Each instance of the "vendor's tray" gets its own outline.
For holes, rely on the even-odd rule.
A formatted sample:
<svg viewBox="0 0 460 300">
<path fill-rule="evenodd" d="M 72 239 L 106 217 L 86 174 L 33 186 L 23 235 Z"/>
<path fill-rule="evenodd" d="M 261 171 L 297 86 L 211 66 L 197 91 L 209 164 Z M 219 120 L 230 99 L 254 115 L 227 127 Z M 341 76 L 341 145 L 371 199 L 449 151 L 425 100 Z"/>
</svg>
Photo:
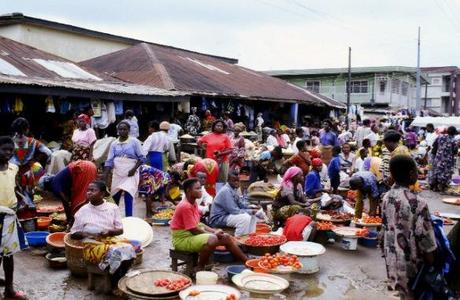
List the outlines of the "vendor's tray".
<svg viewBox="0 0 460 300">
<path fill-rule="evenodd" d="M 279 293 L 289 287 L 289 283 L 286 279 L 276 276 L 268 274 L 260 273 L 256 273 L 248 271 L 236 275 L 232 277 L 232 282 L 240 288 L 254 293 L 261 294 L 272 294 Z"/>
<path fill-rule="evenodd" d="M 177 294 L 166 296 L 145 296 L 131 292 L 126 286 L 126 282 L 129 278 L 126 276 L 119 280 L 118 284 L 118 288 L 127 296 L 131 299 L 154 300 L 162 300 L 177 299 Z"/>
<path fill-rule="evenodd" d="M 316 219 L 320 221 L 326 221 L 336 223 L 343 223 L 350 222 L 353 216 L 351 214 L 338 212 L 332 211 L 322 211 L 316 214 Z"/>
<path fill-rule="evenodd" d="M 237 238 L 237 241 L 245 247 L 248 253 L 261 256 L 267 253 L 274 254 L 279 251 L 279 246 L 283 244 L 287 241 L 286 237 L 281 235 L 267 234 L 250 234 Z"/>
<path fill-rule="evenodd" d="M 360 237 L 358 233 L 364 229 L 354 227 L 342 226 L 341 226 L 333 229 L 333 232 L 338 235 L 343 237 L 350 238 L 356 238 Z"/>
<path fill-rule="evenodd" d="M 460 198 L 443 198 L 442 200 L 444 203 L 456 205 L 460 205 Z"/>
<path fill-rule="evenodd" d="M 286 253 L 302 257 L 304 256 L 311 257 L 320 255 L 324 254 L 326 250 L 325 247 L 320 244 L 312 242 L 298 241 L 290 241 L 280 247 L 280 250 Z"/>
<path fill-rule="evenodd" d="M 460 214 L 458 213 L 445 213 L 441 212 L 440 214 L 439 212 L 439 216 L 443 218 L 446 218 L 454 220 L 460 220 Z"/>
<path fill-rule="evenodd" d="M 126 286 L 129 291 L 135 294 L 139 295 L 156 297 L 161 296 L 177 295 L 180 291 L 190 286 L 192 282 L 190 278 L 181 273 L 172 271 L 156 270 L 144 270 L 134 275 L 129 277 L 126 281 Z M 160 279 L 167 279 L 171 280 L 186 279 L 190 282 L 183 287 L 176 290 L 171 290 L 165 287 L 161 286 L 156 286 L 155 281 Z"/>
<path fill-rule="evenodd" d="M 360 219 L 355 220 L 354 223 L 359 226 L 364 227 L 378 227 L 382 225 L 382 219 L 379 217 L 375 217 L 365 216 Z"/>
<path fill-rule="evenodd" d="M 179 297 L 183 300 L 226 300 L 228 296 L 234 295 L 236 299 L 240 299 L 241 293 L 236 289 L 232 287 L 224 285 L 220 285 L 216 284 L 217 285 L 197 285 L 191 286 L 183 290 L 179 293 Z"/>
</svg>

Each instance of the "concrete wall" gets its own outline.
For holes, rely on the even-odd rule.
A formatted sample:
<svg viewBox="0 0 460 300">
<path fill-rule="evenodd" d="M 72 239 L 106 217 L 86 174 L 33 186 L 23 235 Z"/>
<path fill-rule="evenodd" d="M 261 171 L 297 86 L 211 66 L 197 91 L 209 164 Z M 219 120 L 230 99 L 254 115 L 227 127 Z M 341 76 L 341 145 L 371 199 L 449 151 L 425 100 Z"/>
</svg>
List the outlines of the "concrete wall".
<svg viewBox="0 0 460 300">
<path fill-rule="evenodd" d="M 82 35 L 75 33 L 60 31 L 34 25 L 18 24 L 14 25 L 0 26 L 0 36 L 2 36 L 39 49 L 73 61 L 78 62 L 120 50 L 130 47 L 130 44 L 106 40 Z"/>
</svg>

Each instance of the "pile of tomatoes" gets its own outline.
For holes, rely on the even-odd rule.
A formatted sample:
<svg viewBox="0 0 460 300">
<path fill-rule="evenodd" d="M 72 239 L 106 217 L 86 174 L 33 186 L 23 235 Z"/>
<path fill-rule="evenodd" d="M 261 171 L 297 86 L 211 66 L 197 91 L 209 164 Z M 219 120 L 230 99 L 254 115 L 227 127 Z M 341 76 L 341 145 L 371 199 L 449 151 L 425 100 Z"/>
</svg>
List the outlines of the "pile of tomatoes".
<svg viewBox="0 0 460 300">
<path fill-rule="evenodd" d="M 363 228 L 356 231 L 356 236 L 361 237 L 367 237 L 369 234 L 369 232 L 367 228 Z"/>
<path fill-rule="evenodd" d="M 235 294 L 231 294 L 227 296 L 225 300 L 237 300 L 237 298 Z"/>
<path fill-rule="evenodd" d="M 293 255 L 287 255 L 278 253 L 274 255 L 271 255 L 267 253 L 267 254 L 260 259 L 260 266 L 269 269 L 273 269 L 278 267 L 279 266 L 289 266 L 295 269 L 300 269 L 302 266 L 297 256 Z"/>
<path fill-rule="evenodd" d="M 322 221 L 316 223 L 316 229 L 318 230 L 322 230 L 326 231 L 331 230 L 335 227 L 332 222 Z"/>
<path fill-rule="evenodd" d="M 362 219 L 363 223 L 370 224 L 381 224 L 382 222 L 382 218 L 377 216 L 364 216 Z"/>
<path fill-rule="evenodd" d="M 260 235 L 252 234 L 246 239 L 247 240 L 243 243 L 249 246 L 260 247 L 271 246 L 275 246 L 280 245 L 286 242 L 287 240 L 285 236 L 269 235 Z"/>
<path fill-rule="evenodd" d="M 175 280 L 167 279 L 158 279 L 154 281 L 154 285 L 157 287 L 162 287 L 167 288 L 167 289 L 172 291 L 179 290 L 190 284 L 190 280 L 186 278 L 180 278 Z"/>
</svg>

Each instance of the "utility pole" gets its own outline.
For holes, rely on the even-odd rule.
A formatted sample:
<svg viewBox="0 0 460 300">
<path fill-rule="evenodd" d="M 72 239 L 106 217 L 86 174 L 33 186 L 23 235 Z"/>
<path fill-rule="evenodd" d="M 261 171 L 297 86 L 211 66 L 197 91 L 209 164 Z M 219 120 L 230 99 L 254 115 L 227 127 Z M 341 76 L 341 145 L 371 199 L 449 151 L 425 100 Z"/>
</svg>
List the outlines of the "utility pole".
<svg viewBox="0 0 460 300">
<path fill-rule="evenodd" d="M 346 119 L 346 123 L 347 131 L 349 128 L 349 122 L 350 104 L 351 85 L 351 47 L 349 47 L 348 64 L 348 71 L 347 90 L 347 107 L 346 114 L 347 112 Z"/>
<path fill-rule="evenodd" d="M 416 100 L 415 98 L 416 103 L 415 104 L 416 116 L 420 115 L 421 97 L 421 81 L 420 76 L 421 78 L 420 63 L 420 25 L 418 28 L 418 33 L 417 52 L 417 60 L 416 79 Z"/>
</svg>

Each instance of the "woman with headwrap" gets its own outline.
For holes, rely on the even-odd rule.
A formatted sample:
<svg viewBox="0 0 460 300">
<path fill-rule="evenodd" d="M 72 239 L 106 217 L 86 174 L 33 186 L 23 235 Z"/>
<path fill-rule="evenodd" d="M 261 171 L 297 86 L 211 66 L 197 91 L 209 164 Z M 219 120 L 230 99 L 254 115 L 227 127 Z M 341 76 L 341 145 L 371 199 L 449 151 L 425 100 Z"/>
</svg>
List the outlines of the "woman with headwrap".
<svg viewBox="0 0 460 300">
<path fill-rule="evenodd" d="M 32 137 L 28 137 L 30 125 L 28 121 L 24 118 L 20 117 L 13 121 L 11 126 L 14 134 L 13 139 L 15 145 L 14 154 L 10 161 L 19 167 L 18 177 L 19 175 L 19 186 L 23 193 L 25 193 L 31 199 L 33 193 L 33 189 L 38 182 L 38 181 L 45 173 L 44 167 L 48 161 L 52 153 L 44 144 Z"/>
<path fill-rule="evenodd" d="M 196 115 L 197 109 L 196 107 L 192 107 L 191 109 L 191 113 L 188 118 L 185 126 L 186 130 L 189 134 L 194 136 L 198 135 L 200 130 L 201 124 L 200 118 Z"/>
<path fill-rule="evenodd" d="M 89 125 L 92 122 L 89 116 L 85 114 L 80 114 L 77 119 L 77 127 L 74 131 L 72 137 L 73 146 L 72 151 L 72 161 L 83 160 L 92 160 L 93 147 L 97 139 L 94 129 L 90 128 Z"/>
<path fill-rule="evenodd" d="M 276 227 L 282 226 L 285 220 L 298 212 L 303 207 L 307 206 L 305 195 L 303 191 L 302 185 L 304 182 L 303 170 L 298 167 L 293 166 L 286 171 L 281 182 L 281 188 L 274 201 L 272 207 L 272 216 Z"/>
<path fill-rule="evenodd" d="M 240 133 L 246 130 L 246 126 L 242 123 L 236 123 L 233 127 L 234 136 L 231 140 L 232 145 L 233 149 L 232 153 L 230 155 L 230 163 L 229 165 L 231 170 L 235 170 L 239 172 L 239 169 L 244 166 L 245 155 L 246 155 L 245 141 L 244 137 L 240 136 Z"/>
<path fill-rule="evenodd" d="M 216 119 L 212 114 L 210 110 L 206 110 L 205 113 L 203 123 L 203 129 L 204 131 L 208 131 L 213 128 L 213 124 L 216 120 Z M 227 124 L 224 125 L 226 125 L 225 127 L 227 128 Z"/>
<path fill-rule="evenodd" d="M 62 201 L 66 216 L 69 223 L 72 224 L 73 217 L 80 207 L 86 203 L 86 192 L 89 184 L 95 180 L 97 176 L 97 167 L 93 162 L 84 160 L 72 161 L 67 167 L 66 167 L 55 175 L 53 176 L 43 176 L 39 182 L 39 187 L 43 190 L 52 192 L 54 196 L 58 198 Z"/>
<path fill-rule="evenodd" d="M 218 120 L 213 123 L 212 128 L 212 132 L 207 134 L 199 139 L 198 140 L 198 145 L 202 146 L 206 151 L 206 158 L 210 158 L 216 160 L 219 166 L 219 182 L 227 182 L 228 173 L 229 165 L 229 155 L 233 150 L 230 139 L 226 133 L 226 123 L 222 120 Z"/>
<path fill-rule="evenodd" d="M 211 196 L 215 197 L 216 193 L 216 189 L 215 187 L 219 174 L 219 166 L 215 160 L 209 158 L 205 158 L 196 162 L 191 168 L 189 172 L 189 177 L 194 178 L 198 177 L 198 173 L 206 173 L 206 181 L 205 186 L 206 190 Z"/>
</svg>

